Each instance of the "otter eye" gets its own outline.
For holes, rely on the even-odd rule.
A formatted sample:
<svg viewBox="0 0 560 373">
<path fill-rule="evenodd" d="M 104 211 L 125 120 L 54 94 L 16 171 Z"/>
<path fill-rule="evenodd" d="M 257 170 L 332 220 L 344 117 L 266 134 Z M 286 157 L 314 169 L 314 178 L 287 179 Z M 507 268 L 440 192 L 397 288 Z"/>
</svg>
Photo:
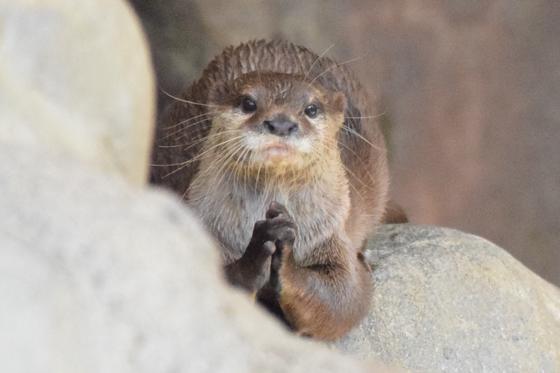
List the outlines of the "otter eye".
<svg viewBox="0 0 560 373">
<path fill-rule="evenodd" d="M 257 105 L 256 101 L 252 98 L 248 96 L 243 97 L 243 98 L 241 102 L 241 107 L 243 112 L 246 113 L 252 113 L 256 111 L 257 109 Z"/>
<path fill-rule="evenodd" d="M 313 104 L 309 104 L 304 110 L 305 115 L 310 118 L 312 119 L 316 117 L 318 113 L 318 109 L 317 105 Z"/>
</svg>

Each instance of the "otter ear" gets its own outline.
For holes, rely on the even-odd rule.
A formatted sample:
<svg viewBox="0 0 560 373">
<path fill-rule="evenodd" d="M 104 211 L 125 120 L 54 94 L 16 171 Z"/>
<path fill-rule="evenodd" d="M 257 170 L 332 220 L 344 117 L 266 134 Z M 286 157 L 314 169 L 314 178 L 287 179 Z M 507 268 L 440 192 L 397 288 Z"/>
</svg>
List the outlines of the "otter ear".
<svg viewBox="0 0 560 373">
<path fill-rule="evenodd" d="M 330 105 L 334 111 L 345 113 L 343 112 L 346 110 L 347 102 L 345 94 L 341 92 L 335 92 L 332 98 Z"/>
</svg>

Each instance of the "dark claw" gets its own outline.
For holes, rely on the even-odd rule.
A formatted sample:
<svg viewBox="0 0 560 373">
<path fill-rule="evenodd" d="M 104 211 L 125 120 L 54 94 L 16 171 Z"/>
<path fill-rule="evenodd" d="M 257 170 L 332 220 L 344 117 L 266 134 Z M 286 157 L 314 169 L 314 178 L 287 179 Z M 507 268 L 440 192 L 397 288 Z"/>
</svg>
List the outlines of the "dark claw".
<svg viewBox="0 0 560 373">
<path fill-rule="evenodd" d="M 268 209 L 266 213 L 266 219 L 272 219 L 282 214 L 289 218 L 289 214 L 287 210 L 284 206 L 279 203 L 275 201 L 274 201 L 272 202 L 271 202 Z"/>
<path fill-rule="evenodd" d="M 271 272 L 277 273 L 280 269 L 282 261 L 282 255 L 283 247 L 277 247 L 277 249 L 275 245 L 276 250 L 274 254 L 272 255 L 271 266 Z"/>
<path fill-rule="evenodd" d="M 269 256 L 275 254 L 277 250 L 275 243 L 271 241 L 267 241 L 263 244 L 263 248 L 267 255 Z"/>
</svg>

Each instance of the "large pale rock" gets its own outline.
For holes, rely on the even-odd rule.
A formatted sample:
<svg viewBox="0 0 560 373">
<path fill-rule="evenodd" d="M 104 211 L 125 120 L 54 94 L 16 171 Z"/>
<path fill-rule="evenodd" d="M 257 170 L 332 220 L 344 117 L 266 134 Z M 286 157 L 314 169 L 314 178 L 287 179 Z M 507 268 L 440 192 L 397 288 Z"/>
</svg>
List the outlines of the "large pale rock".
<svg viewBox="0 0 560 373">
<path fill-rule="evenodd" d="M 78 156 L 88 163 L 108 171 L 117 171 L 136 183 L 142 183 L 146 179 L 151 142 L 155 103 L 153 73 L 140 26 L 125 2 L 112 0 L 81 1 L 69 0 L 0 0 L 0 130 L 0 140 L 16 141 Z"/>
<path fill-rule="evenodd" d="M 384 227 L 370 243 L 367 251 L 368 259 L 374 267 L 375 292 L 369 317 L 347 337 L 338 343 L 338 348 L 367 357 L 375 357 L 418 372 L 556 372 L 560 371 L 560 290 L 536 275 L 503 250 L 482 238 L 448 229 L 403 225 Z"/>
<path fill-rule="evenodd" d="M 289 334 L 283 327 L 253 304 L 249 297 L 226 286 L 222 278 L 217 252 L 195 219 L 175 200 L 162 192 L 142 190 L 128 185 L 118 178 L 100 175 L 80 162 L 46 157 L 44 153 L 0 142 L 0 221 L 0 364 L 6 372 L 188 372 L 306 372 L 381 371 Z"/>
</svg>

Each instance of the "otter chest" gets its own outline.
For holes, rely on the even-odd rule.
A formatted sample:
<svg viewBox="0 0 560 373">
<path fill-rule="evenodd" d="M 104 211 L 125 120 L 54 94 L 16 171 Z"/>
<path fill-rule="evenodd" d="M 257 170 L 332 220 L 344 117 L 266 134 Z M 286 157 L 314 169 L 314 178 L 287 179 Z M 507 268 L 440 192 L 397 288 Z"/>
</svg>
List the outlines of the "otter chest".
<svg viewBox="0 0 560 373">
<path fill-rule="evenodd" d="M 226 262 L 234 261 L 242 256 L 250 240 L 255 222 L 259 220 L 264 220 L 267 209 L 271 202 L 275 201 L 285 206 L 289 212 L 298 228 L 294 249 L 294 257 L 304 259 L 307 253 L 320 243 L 328 238 L 338 229 L 343 226 L 348 210 L 346 201 L 335 195 L 331 196 L 316 188 L 287 192 L 280 189 L 270 190 L 265 192 L 243 189 L 237 189 L 233 187 L 220 193 L 206 196 L 204 203 L 194 203 L 192 207 L 197 211 L 204 221 L 207 227 L 222 245 L 224 258 Z"/>
</svg>

